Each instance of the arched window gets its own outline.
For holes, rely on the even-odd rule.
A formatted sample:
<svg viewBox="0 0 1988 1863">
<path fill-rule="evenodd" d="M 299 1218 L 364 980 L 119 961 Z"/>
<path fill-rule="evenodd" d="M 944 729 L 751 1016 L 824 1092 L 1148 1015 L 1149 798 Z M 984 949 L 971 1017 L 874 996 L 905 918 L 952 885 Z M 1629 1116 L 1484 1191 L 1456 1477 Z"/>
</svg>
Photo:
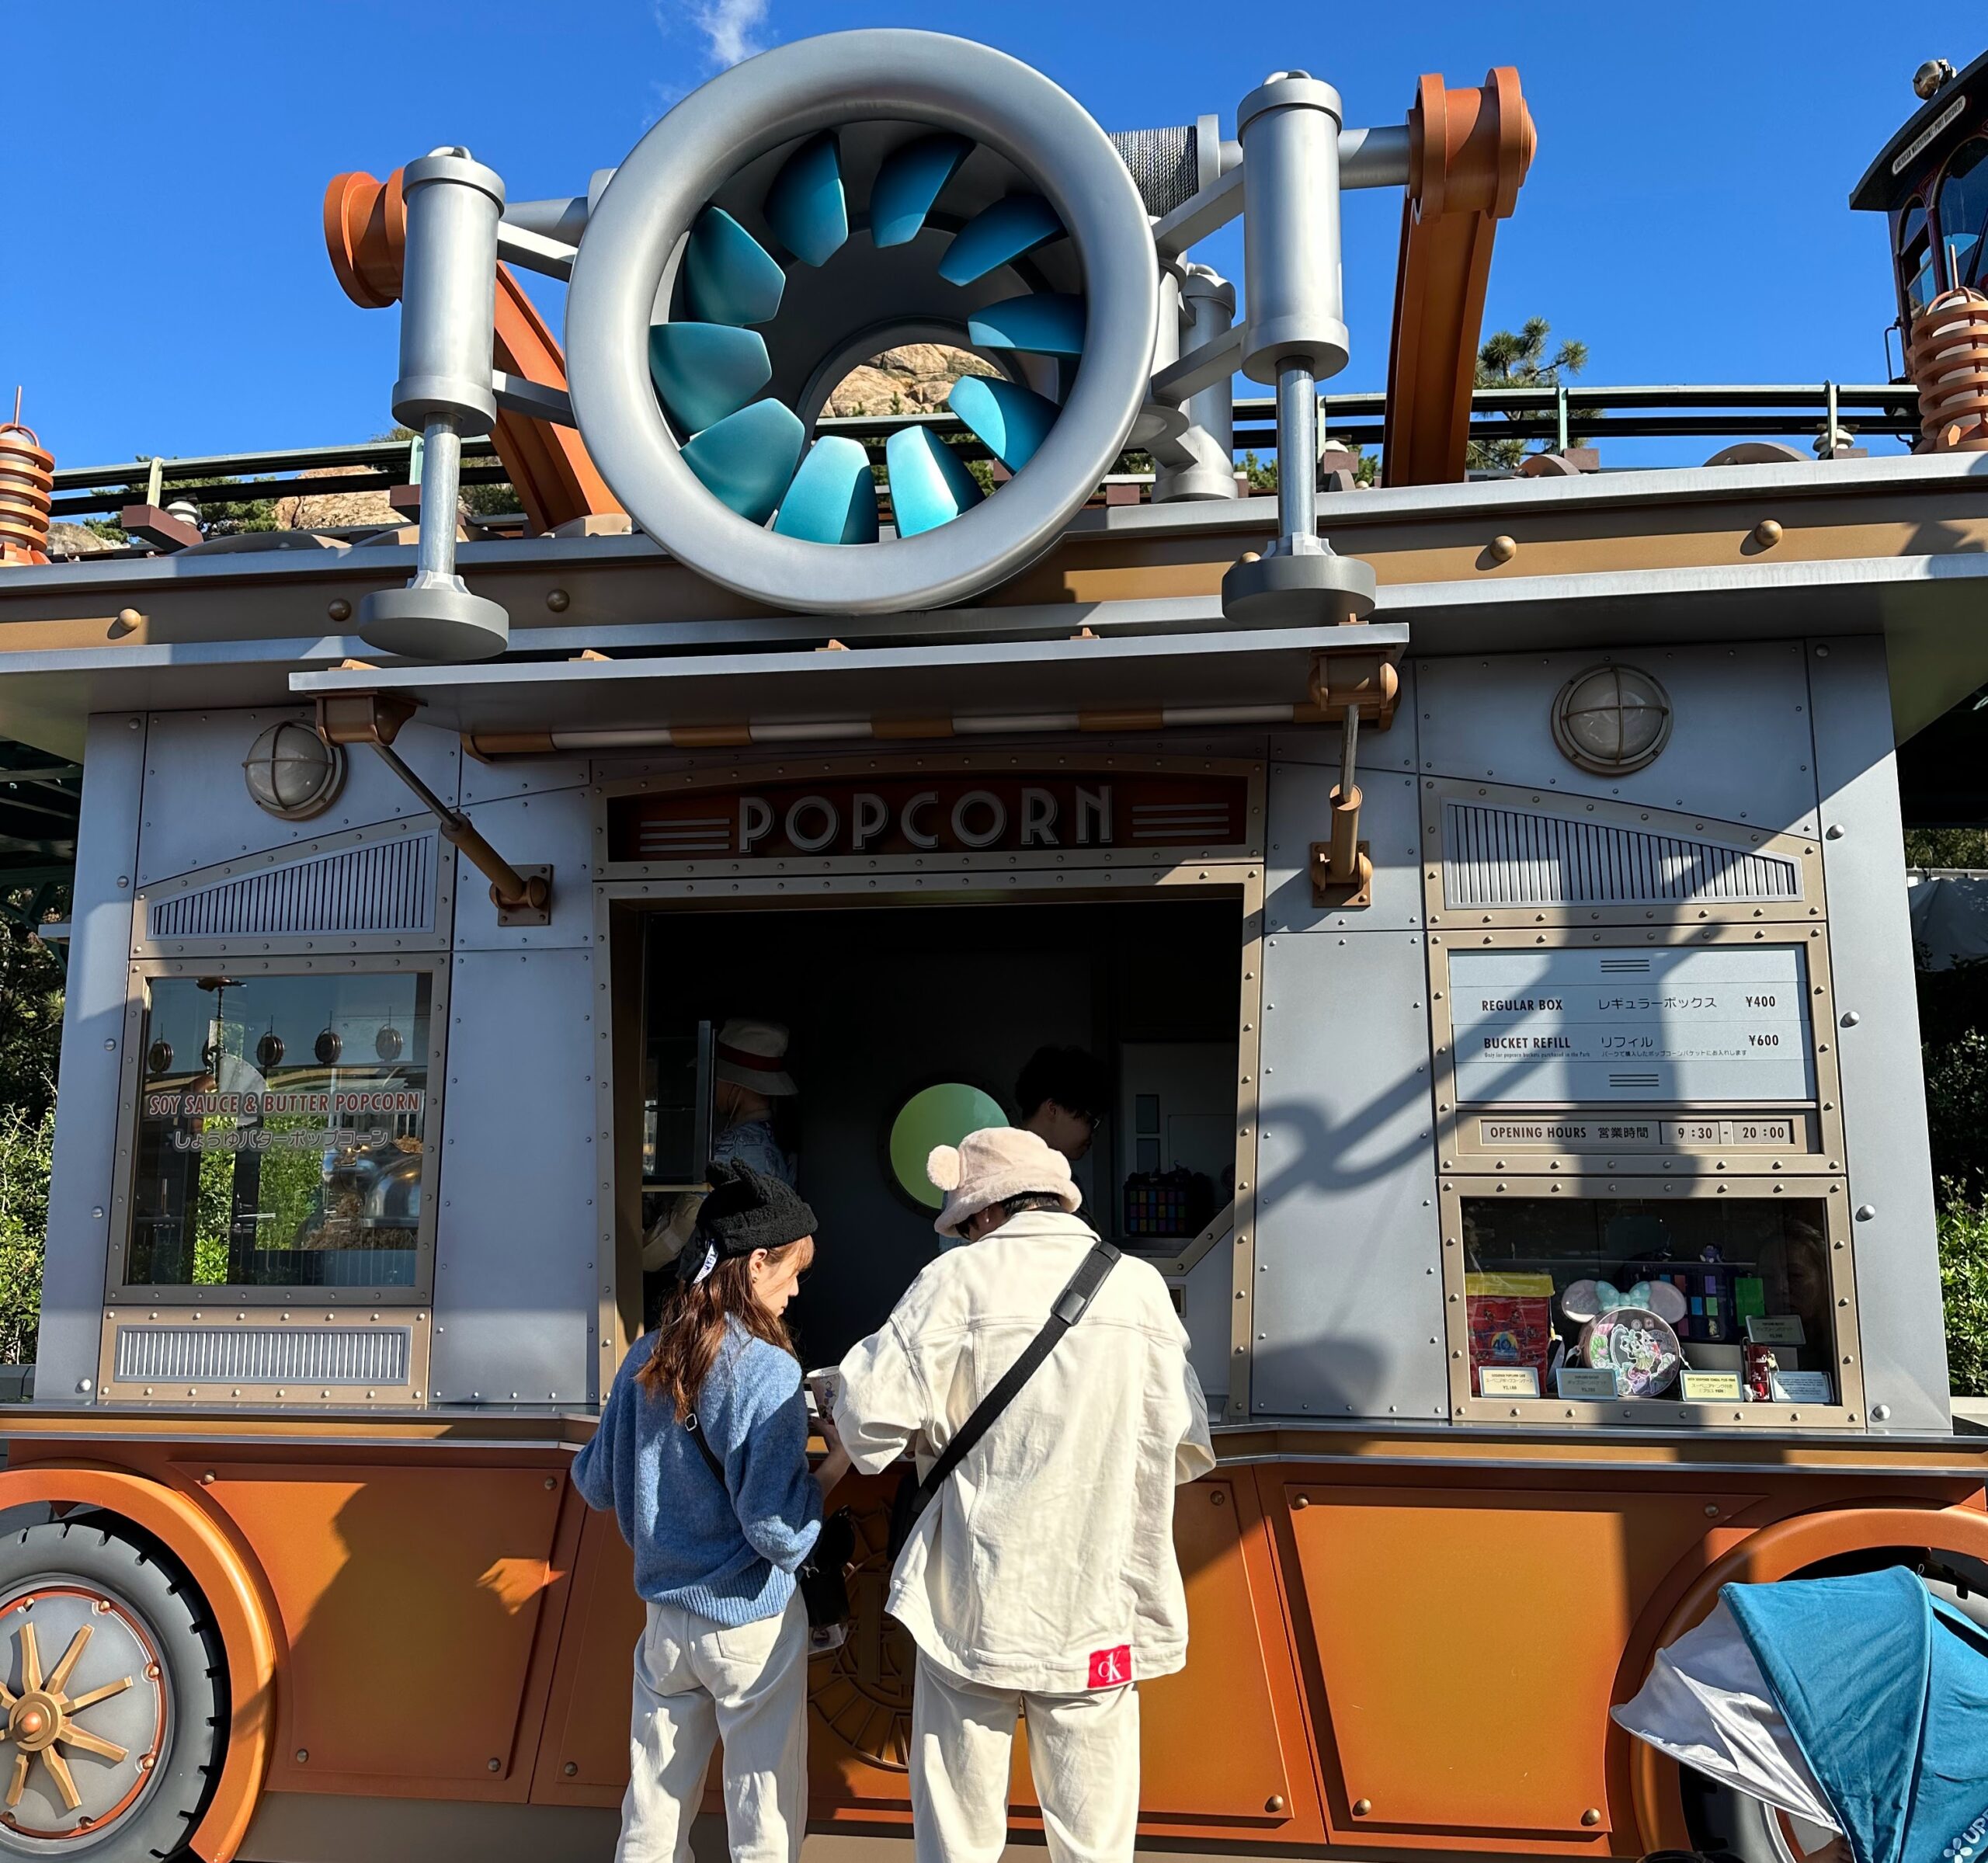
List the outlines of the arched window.
<svg viewBox="0 0 1988 1863">
<path fill-rule="evenodd" d="M 1976 284 L 1983 276 L 1983 236 L 1985 221 L 1988 221 L 1988 137 L 1976 136 L 1963 143 L 1950 161 L 1939 187 L 1936 202 L 1945 276 L 1949 287 Z"/>
</svg>

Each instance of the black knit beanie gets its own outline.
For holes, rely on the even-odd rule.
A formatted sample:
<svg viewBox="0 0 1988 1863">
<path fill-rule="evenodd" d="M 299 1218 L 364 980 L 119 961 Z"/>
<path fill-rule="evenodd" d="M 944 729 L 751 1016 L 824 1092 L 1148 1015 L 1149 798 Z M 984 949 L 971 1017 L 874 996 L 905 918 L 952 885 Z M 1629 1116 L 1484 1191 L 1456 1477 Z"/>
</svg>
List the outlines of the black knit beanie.
<svg viewBox="0 0 1988 1863">
<path fill-rule="evenodd" d="M 814 1233 L 818 1224 L 814 1210 L 785 1182 L 739 1163 L 713 1160 L 706 1174 L 711 1188 L 700 1208 L 695 1234 L 679 1258 L 679 1272 L 688 1279 L 700 1278 L 716 1260 L 746 1256 L 759 1249 L 777 1250 Z"/>
</svg>

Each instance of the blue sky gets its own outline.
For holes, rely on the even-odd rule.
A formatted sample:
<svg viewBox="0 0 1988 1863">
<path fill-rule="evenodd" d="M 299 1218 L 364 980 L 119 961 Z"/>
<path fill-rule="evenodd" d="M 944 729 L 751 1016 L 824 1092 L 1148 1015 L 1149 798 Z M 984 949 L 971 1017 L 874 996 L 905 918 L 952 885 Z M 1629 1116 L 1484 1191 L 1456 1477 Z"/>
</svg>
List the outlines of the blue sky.
<svg viewBox="0 0 1988 1863">
<path fill-rule="evenodd" d="M 1540 130 L 1540 155 L 1496 249 L 1486 327 L 1538 315 L 1590 346 L 1590 382 L 1882 380 L 1881 332 L 1894 313 L 1880 217 L 1847 210 L 1848 189 L 1912 107 L 1911 71 L 1935 54 L 1962 64 L 1981 47 L 1962 22 L 1931 32 L 1924 9 L 1781 0 L 1633 5 L 1450 0 L 1364 8 L 1280 0 L 1224 6 L 1176 0 L 1007 0 L 998 7 L 952 0 L 328 0 L 280 9 L 217 0 L 164 12 L 116 1 L 92 10 L 86 30 L 61 9 L 9 8 L 10 222 L 0 281 L 0 378 L 26 384 L 26 416 L 66 465 L 361 439 L 389 425 L 396 315 L 351 306 L 330 276 L 318 219 L 325 182 L 342 169 L 388 169 L 437 144 L 461 141 L 503 173 L 513 199 L 580 191 L 593 169 L 615 165 L 669 103 L 743 51 L 850 25 L 916 25 L 985 39 L 1045 70 L 1114 130 L 1177 123 L 1214 109 L 1232 132 L 1236 102 L 1275 68 L 1304 67 L 1339 86 L 1352 122 L 1400 121 L 1422 71 L 1474 84 L 1493 64 L 1516 64 Z M 1354 355 L 1339 386 L 1382 386 L 1401 208 L 1397 193 L 1350 199 L 1344 263 Z M 1239 274 L 1232 234 L 1204 255 Z"/>
</svg>

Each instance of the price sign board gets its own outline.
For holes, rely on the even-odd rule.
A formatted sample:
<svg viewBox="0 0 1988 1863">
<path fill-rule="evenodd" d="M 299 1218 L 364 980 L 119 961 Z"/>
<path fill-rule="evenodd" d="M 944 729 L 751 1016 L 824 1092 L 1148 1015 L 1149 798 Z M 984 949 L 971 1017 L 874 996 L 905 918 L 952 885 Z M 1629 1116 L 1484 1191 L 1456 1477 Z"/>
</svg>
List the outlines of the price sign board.
<svg viewBox="0 0 1988 1863">
<path fill-rule="evenodd" d="M 1804 954 L 1798 945 L 1454 952 L 1449 965 L 1457 1095 L 1461 1104 L 1591 1105 L 1708 1102 L 1800 1103 L 1816 1097 Z"/>
</svg>

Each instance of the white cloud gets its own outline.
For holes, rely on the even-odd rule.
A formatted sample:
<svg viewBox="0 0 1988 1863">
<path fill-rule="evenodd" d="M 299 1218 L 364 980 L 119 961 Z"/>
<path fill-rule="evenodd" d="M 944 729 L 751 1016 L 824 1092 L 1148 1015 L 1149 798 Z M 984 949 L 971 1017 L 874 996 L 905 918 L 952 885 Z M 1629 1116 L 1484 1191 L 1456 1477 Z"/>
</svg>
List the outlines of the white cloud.
<svg viewBox="0 0 1988 1863">
<path fill-rule="evenodd" d="M 654 0 L 654 12 L 659 28 L 667 36 L 686 23 L 704 37 L 707 63 L 713 70 L 729 67 L 766 49 L 759 33 L 765 24 L 770 0 Z"/>
<path fill-rule="evenodd" d="M 699 29 L 706 35 L 713 62 L 727 68 L 765 49 L 756 36 L 757 30 L 764 23 L 768 0 L 708 0 L 693 8 L 693 16 Z"/>
</svg>

